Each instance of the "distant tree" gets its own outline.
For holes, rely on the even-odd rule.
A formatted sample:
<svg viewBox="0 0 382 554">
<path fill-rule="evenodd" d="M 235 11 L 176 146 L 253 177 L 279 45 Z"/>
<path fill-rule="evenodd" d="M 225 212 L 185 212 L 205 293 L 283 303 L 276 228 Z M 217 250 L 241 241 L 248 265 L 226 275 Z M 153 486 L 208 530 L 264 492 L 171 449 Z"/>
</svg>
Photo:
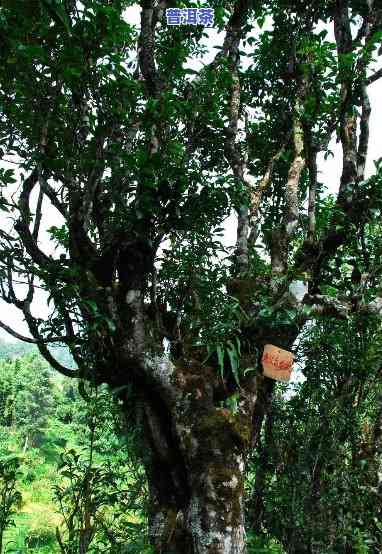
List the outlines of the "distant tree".
<svg viewBox="0 0 382 554">
<path fill-rule="evenodd" d="M 42 357 L 36 354 L 31 354 L 12 360 L 0 361 L 0 423 L 5 426 L 15 428 L 23 441 L 25 450 L 28 446 L 36 446 L 40 444 L 48 423 L 49 416 L 53 411 L 53 390 L 50 371 L 46 362 Z"/>
<path fill-rule="evenodd" d="M 65 380 L 62 385 L 60 397 L 58 402 L 56 402 L 55 411 L 55 417 L 64 423 L 73 424 L 85 423 L 86 418 L 86 414 L 84 411 L 86 405 L 86 401 L 79 395 L 78 386 L 73 380 Z"/>
<path fill-rule="evenodd" d="M 370 113 L 368 87 L 382 75 L 372 63 L 380 50 L 382 13 L 380 2 L 369 0 L 264 1 L 209 2 L 224 40 L 213 60 L 197 72 L 185 62 L 200 59 L 205 50 L 200 40 L 207 34 L 201 25 L 167 26 L 164 11 L 176 2 L 142 0 L 140 30 L 129 23 L 124 13 L 133 0 L 36 1 L 3 0 L 0 12 L 0 145 L 3 158 L 15 163 L 19 173 L 2 167 L 0 205 L 13 223 L 0 231 L 0 289 L 3 300 L 21 310 L 33 338 L 23 337 L 4 323 L 1 327 L 17 337 L 35 343 L 48 362 L 62 374 L 112 386 L 146 444 L 143 454 L 150 490 L 150 537 L 156 553 L 241 554 L 245 552 L 243 484 L 248 451 L 256 444 L 275 384 L 262 375 L 260 357 L 266 343 L 290 350 L 306 324 L 319 317 L 342 318 L 353 312 L 381 314 L 381 240 L 378 228 L 382 203 L 382 166 L 377 164 L 375 176 L 365 179 Z M 317 172 L 317 155 L 330 155 L 329 142 L 334 133 L 342 146 L 343 168 L 336 195 L 329 195 Z M 222 224 L 233 211 L 238 218 L 236 246 L 228 251 L 222 247 Z M 47 348 L 51 343 L 67 344 L 79 369 L 62 365 Z M 46 290 L 51 313 L 44 321 L 32 309 L 38 286 Z M 49 224 L 50 246 L 41 240 Z M 45 223 L 47 214 L 56 213 L 54 225 Z"/>
<path fill-rule="evenodd" d="M 0 359 L 3 359 L 19 357 L 33 350 L 37 352 L 37 349 L 35 345 L 24 343 L 20 341 L 7 342 L 0 339 Z"/>
</svg>

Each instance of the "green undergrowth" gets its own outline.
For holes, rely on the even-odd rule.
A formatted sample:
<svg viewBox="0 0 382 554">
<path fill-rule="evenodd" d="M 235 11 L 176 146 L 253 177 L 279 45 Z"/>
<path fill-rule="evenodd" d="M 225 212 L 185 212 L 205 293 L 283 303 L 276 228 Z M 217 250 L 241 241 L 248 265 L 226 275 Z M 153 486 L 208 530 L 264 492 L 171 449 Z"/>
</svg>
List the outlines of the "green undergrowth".
<svg viewBox="0 0 382 554">
<path fill-rule="evenodd" d="M 20 512 L 15 515 L 15 525 L 7 531 L 5 539 L 5 552 L 16 554 L 55 554 L 60 552 L 56 541 L 55 530 L 60 523 L 60 517 L 53 499 L 53 493 L 52 488 L 59 478 L 57 467 L 60 453 L 63 447 L 78 447 L 78 439 L 69 427 L 52 421 L 41 447 L 29 449 L 24 455 L 18 444 L 16 435 L 10 434 L 8 440 L 9 452 L 20 456 L 21 460 L 22 475 L 19 484 L 19 489 L 23 498 Z M 274 542 L 249 535 L 248 540 L 249 554 L 283 554 L 283 550 Z M 139 554 L 146 554 L 150 552 L 144 544 L 132 544 L 129 552 Z"/>
<path fill-rule="evenodd" d="M 25 554 L 29 552 L 44 554 L 59 552 L 55 536 L 55 528 L 60 522 L 60 517 L 56 510 L 56 506 L 53 500 L 52 487 L 58 480 L 57 468 L 62 438 L 67 432 L 61 425 L 53 424 L 48 430 L 45 439 L 39 448 L 31 448 L 25 452 L 19 447 L 16 434 L 10 434 L 8 446 L 11 453 L 18 456 L 21 462 L 21 475 L 18 488 L 22 495 L 22 502 L 20 511 L 15 515 L 14 520 L 15 525 L 10 528 L 5 535 L 6 551 L 21 554 Z"/>
</svg>

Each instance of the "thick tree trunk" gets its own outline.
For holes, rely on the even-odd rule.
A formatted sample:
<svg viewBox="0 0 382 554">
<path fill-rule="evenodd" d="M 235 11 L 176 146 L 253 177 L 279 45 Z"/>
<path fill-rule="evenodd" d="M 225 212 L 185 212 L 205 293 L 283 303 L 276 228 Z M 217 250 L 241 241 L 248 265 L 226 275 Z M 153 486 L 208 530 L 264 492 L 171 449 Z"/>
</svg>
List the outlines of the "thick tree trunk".
<svg viewBox="0 0 382 554">
<path fill-rule="evenodd" d="M 244 485 L 245 459 L 255 439 L 259 436 L 265 408 L 272 391 L 272 386 L 267 386 L 268 381 L 256 373 L 249 377 L 236 393 L 235 409 L 222 408 L 221 384 L 214 368 L 201 364 L 199 360 L 179 358 L 174 363 L 167 355 L 150 352 L 144 353 L 144 341 L 143 352 L 138 352 L 137 358 L 145 378 L 140 381 L 138 406 L 136 411 L 145 441 L 143 457 L 150 490 L 149 533 L 150 540 L 156 554 L 247 554 L 244 520 Z M 126 349 L 127 355 L 122 350 L 121 365 L 131 366 L 131 342 Z M 285 347 L 292 343 L 295 338 L 288 335 L 271 341 Z M 245 358 L 246 367 L 258 367 L 258 353 Z M 259 387 L 265 391 L 257 403 Z M 138 335 L 144 337 L 144 330 L 140 329 Z M 138 338 L 134 344 L 139 344 Z"/>
<path fill-rule="evenodd" d="M 173 435 L 168 411 L 158 398 L 154 400 L 146 397 L 143 402 L 141 413 L 141 423 L 144 430 L 144 441 L 142 455 L 148 481 L 149 495 L 148 530 L 150 542 L 157 554 L 174 554 L 178 553 L 193 554 L 191 538 L 187 530 L 185 515 L 189 500 L 189 493 L 186 472 L 179 446 Z"/>
<path fill-rule="evenodd" d="M 152 509 L 149 521 L 149 533 L 150 541 L 156 554 L 194 554 L 192 539 L 188 531 L 183 511 L 177 511 L 173 506 L 157 505 L 155 510 Z"/>
<path fill-rule="evenodd" d="M 246 553 L 244 522 L 244 455 L 246 446 L 250 439 L 246 422 L 235 416 L 227 409 L 212 406 L 200 412 L 194 411 L 191 405 L 178 417 L 177 426 L 181 447 L 187 469 L 190 497 L 187 512 L 187 524 L 192 540 L 194 554 L 242 554 Z"/>
<path fill-rule="evenodd" d="M 170 426 L 164 411 L 153 410 L 151 406 L 145 408 L 146 420 L 146 455 L 145 462 L 150 494 L 149 537 L 156 554 L 246 554 L 246 545 L 244 523 L 244 464 L 245 450 L 250 438 L 249 428 L 228 410 L 211 406 L 203 411 L 195 411 L 190 404 L 184 412 L 179 406 Z"/>
<path fill-rule="evenodd" d="M 187 489 L 185 493 L 186 505 L 182 506 L 175 502 L 173 492 L 170 488 L 173 483 L 172 472 L 157 474 L 158 483 L 150 483 L 151 505 L 149 523 L 149 532 L 150 540 L 155 549 L 156 554 L 245 554 L 246 550 L 244 523 L 243 482 L 244 458 L 233 448 L 233 452 L 224 452 L 224 450 L 204 449 L 205 443 L 192 457 L 187 459 Z M 212 441 L 216 446 L 217 440 Z"/>
<path fill-rule="evenodd" d="M 244 523 L 243 496 L 243 463 L 242 458 L 239 454 L 235 456 L 228 456 L 225 462 L 223 452 L 221 450 L 221 455 L 213 456 L 202 466 L 198 464 L 190 470 L 191 496 L 187 516 L 187 521 L 192 540 L 194 554 L 244 554 L 246 550 Z"/>
</svg>

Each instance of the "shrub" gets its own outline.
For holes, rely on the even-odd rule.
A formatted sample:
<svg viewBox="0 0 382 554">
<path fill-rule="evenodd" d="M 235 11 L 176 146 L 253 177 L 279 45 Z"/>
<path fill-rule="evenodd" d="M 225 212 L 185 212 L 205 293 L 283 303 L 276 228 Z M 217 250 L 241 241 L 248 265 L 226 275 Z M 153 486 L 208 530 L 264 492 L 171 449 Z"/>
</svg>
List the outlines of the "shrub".
<svg viewBox="0 0 382 554">
<path fill-rule="evenodd" d="M 25 537 L 24 543 L 27 548 L 33 549 L 51 545 L 55 543 L 55 533 L 53 529 L 46 527 L 39 527 L 34 529 L 30 529 Z"/>
</svg>

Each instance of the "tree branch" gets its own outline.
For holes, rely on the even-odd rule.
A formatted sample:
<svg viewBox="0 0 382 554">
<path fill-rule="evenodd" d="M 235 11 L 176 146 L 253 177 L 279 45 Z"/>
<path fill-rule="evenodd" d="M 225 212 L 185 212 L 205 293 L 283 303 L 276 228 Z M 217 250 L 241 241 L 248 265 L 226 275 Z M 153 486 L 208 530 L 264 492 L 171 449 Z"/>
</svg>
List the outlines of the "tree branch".
<svg viewBox="0 0 382 554">
<path fill-rule="evenodd" d="M 317 151 L 313 150 L 310 144 L 310 151 L 308 154 L 309 178 L 309 186 L 308 209 L 308 235 L 307 233 L 308 240 L 312 242 L 314 240 L 316 227 L 316 207 L 317 185 Z"/>
<path fill-rule="evenodd" d="M 30 231 L 29 226 L 31 218 L 31 214 L 29 204 L 30 195 L 38 180 L 38 171 L 37 167 L 24 182 L 23 185 L 18 204 L 21 217 L 15 225 L 15 229 L 18 233 L 24 247 L 35 263 L 41 267 L 48 265 L 54 262 L 54 261 L 46 255 L 38 248 L 36 240 Z"/>
<path fill-rule="evenodd" d="M 58 200 L 58 196 L 56 191 L 51 187 L 43 175 L 42 171 L 39 171 L 38 177 L 38 181 L 41 189 L 44 193 L 49 199 L 51 203 L 58 211 L 65 219 L 67 216 L 67 211 L 64 205 Z"/>
<path fill-rule="evenodd" d="M 277 162 L 285 151 L 286 143 L 284 143 L 279 150 L 269 161 L 265 174 L 258 184 L 250 190 L 250 206 L 249 210 L 250 220 L 250 234 L 248 242 L 251 244 L 255 244 L 257 237 L 257 229 L 255 223 L 257 217 L 263 194 L 270 184 L 272 180 L 274 167 Z"/>
<path fill-rule="evenodd" d="M 235 177 L 242 182 L 248 192 L 253 188 L 254 180 L 247 170 L 246 160 L 246 156 L 241 155 L 239 146 L 235 141 L 238 131 L 238 127 L 240 104 L 240 82 L 237 67 L 238 62 L 237 43 L 232 54 L 232 66 L 231 64 L 232 79 L 230 105 L 229 109 L 230 115 L 230 122 L 226 132 L 225 151 Z M 243 273 L 248 269 L 248 242 L 249 220 L 249 211 L 247 205 L 241 205 L 238 210 L 238 218 L 236 248 L 235 254 L 238 272 Z"/>
<path fill-rule="evenodd" d="M 353 313 L 357 312 L 362 313 L 373 314 L 382 317 L 382 297 L 377 296 L 373 301 L 366 303 L 356 303 L 353 301 L 347 301 L 347 300 L 320 294 L 312 295 L 306 294 L 303 300 L 303 303 L 312 307 L 311 315 L 330 315 L 335 316 L 341 319 L 345 319 Z"/>
<path fill-rule="evenodd" d="M 197 87 L 206 72 L 216 70 L 225 58 L 231 53 L 233 49 L 237 49 L 243 34 L 242 28 L 248 17 L 249 12 L 252 6 L 251 0 L 238 0 L 235 4 L 230 18 L 226 27 L 226 32 L 222 47 L 209 65 L 205 65 L 193 81 L 187 84 L 185 96 L 189 100 L 193 97 L 193 92 L 197 94 Z"/>
<path fill-rule="evenodd" d="M 11 328 L 11 327 L 0 321 L 0 327 L 9 334 L 15 338 L 21 341 L 29 343 L 38 345 L 40 343 L 44 344 L 55 343 L 60 342 L 65 344 L 69 339 L 69 337 L 54 337 L 47 339 L 42 338 L 37 340 L 33 338 L 27 337 L 19 333 Z"/>
<path fill-rule="evenodd" d="M 375 82 L 381 78 L 382 76 L 382 68 L 378 70 L 373 74 L 366 78 L 366 84 L 367 86 Z"/>
<path fill-rule="evenodd" d="M 362 111 L 360 123 L 360 133 L 357 156 L 357 177 L 359 181 L 364 180 L 368 149 L 369 141 L 369 123 L 371 112 L 371 107 L 366 85 L 362 83 L 361 89 L 361 93 Z"/>
<path fill-rule="evenodd" d="M 32 335 L 36 341 L 36 344 L 41 354 L 48 362 L 54 369 L 65 376 L 72 378 L 77 378 L 82 377 L 79 370 L 67 368 L 58 362 L 54 357 L 49 350 L 46 345 L 48 341 L 41 337 L 39 332 L 37 323 L 35 319 L 32 315 L 30 311 L 30 306 L 29 302 L 23 301 L 23 311 L 25 319 L 28 325 L 30 331 Z"/>
<path fill-rule="evenodd" d="M 40 187 L 40 189 L 37 204 L 36 209 L 34 225 L 32 235 L 33 239 L 37 242 L 39 233 L 42 216 L 42 206 L 44 195 L 44 193 Z"/>
<path fill-rule="evenodd" d="M 285 223 L 286 236 L 288 240 L 293 234 L 298 224 L 299 214 L 298 190 L 302 171 L 305 166 L 305 160 L 303 156 L 304 145 L 303 130 L 298 114 L 297 116 L 298 110 L 297 108 L 293 126 L 294 144 L 294 158 L 288 173 L 288 179 L 286 188 L 285 199 L 286 206 Z"/>
<path fill-rule="evenodd" d="M 158 20 L 154 15 L 154 0 L 141 0 L 141 31 L 138 44 L 138 51 L 139 67 L 144 78 L 148 94 L 154 98 L 158 98 L 160 94 L 164 84 L 162 80 L 159 76 L 155 64 L 155 58 L 154 54 L 155 44 L 155 26 Z"/>
</svg>

